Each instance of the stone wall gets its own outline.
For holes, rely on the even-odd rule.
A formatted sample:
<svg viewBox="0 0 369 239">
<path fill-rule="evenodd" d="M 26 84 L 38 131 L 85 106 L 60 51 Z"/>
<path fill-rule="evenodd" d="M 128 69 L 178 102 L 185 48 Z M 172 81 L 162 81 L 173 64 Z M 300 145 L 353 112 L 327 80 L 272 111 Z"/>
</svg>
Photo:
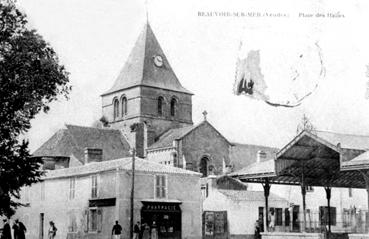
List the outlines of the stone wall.
<svg viewBox="0 0 369 239">
<path fill-rule="evenodd" d="M 222 174 L 223 170 L 223 159 L 227 165 L 229 162 L 229 152 L 230 146 L 228 142 L 209 124 L 205 122 L 198 127 L 182 139 L 180 143 L 179 158 L 180 162 L 184 155 L 186 160 L 187 168 L 197 172 L 199 169 L 199 164 L 202 157 L 205 156 L 209 159 L 208 166 L 212 165 L 214 168 L 214 174 Z"/>
</svg>

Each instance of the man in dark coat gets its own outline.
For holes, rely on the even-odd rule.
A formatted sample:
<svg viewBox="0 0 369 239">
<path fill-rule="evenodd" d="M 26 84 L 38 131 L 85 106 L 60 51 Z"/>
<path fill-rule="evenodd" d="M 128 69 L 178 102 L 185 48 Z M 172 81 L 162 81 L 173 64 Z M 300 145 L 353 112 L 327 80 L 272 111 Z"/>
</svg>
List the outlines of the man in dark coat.
<svg viewBox="0 0 369 239">
<path fill-rule="evenodd" d="M 11 239 L 11 228 L 9 224 L 9 221 L 6 219 L 3 220 L 4 223 L 2 235 L 1 234 L 1 239 Z"/>
<path fill-rule="evenodd" d="M 25 239 L 25 236 L 26 228 L 22 222 L 21 222 L 17 219 L 16 218 L 15 223 L 13 226 L 14 234 L 14 239 Z"/>
</svg>

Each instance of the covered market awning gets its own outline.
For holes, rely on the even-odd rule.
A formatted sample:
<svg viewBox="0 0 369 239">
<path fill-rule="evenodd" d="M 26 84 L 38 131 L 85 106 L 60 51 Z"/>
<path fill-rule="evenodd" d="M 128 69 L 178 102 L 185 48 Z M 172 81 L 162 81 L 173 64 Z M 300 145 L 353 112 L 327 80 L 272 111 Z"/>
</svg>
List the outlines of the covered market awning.
<svg viewBox="0 0 369 239">
<path fill-rule="evenodd" d="M 262 162 L 256 162 L 242 169 L 231 174 L 231 176 L 237 178 L 243 182 L 256 183 L 261 183 L 263 184 L 266 201 L 266 214 L 268 211 L 268 197 L 271 184 L 300 185 L 303 199 L 304 225 L 306 223 L 305 214 L 305 202 L 306 186 L 315 186 L 324 187 L 326 191 L 328 204 L 328 208 L 330 208 L 331 188 L 336 187 L 361 188 L 369 189 L 369 173 L 367 172 L 369 168 L 369 136 L 349 135 L 323 131 L 312 131 L 314 132 L 303 131 L 280 150 L 276 155 L 274 159 Z"/>
</svg>

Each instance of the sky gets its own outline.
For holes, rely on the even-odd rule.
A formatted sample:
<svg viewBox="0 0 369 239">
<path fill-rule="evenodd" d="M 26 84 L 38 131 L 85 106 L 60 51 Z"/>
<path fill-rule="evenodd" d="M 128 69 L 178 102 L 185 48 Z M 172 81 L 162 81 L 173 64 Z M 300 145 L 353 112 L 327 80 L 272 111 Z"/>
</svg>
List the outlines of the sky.
<svg viewBox="0 0 369 239">
<path fill-rule="evenodd" d="M 31 121 L 32 129 L 24 136 L 29 139 L 32 152 L 66 124 L 90 126 L 101 117 L 101 94 L 112 86 L 146 20 L 146 11 L 151 26 L 173 69 L 183 86 L 193 92 L 193 122 L 198 123 L 203 120 L 202 111 L 207 110 L 209 121 L 226 137 L 233 142 L 282 147 L 292 139 L 303 114 L 307 115 L 317 129 L 353 134 L 369 135 L 369 101 L 365 96 L 368 78 L 366 74 L 369 59 L 368 32 L 364 26 L 368 21 L 369 4 L 363 0 L 345 1 L 332 1 L 254 0 L 205 0 L 201 1 L 145 0 L 136 1 L 120 0 L 18 0 L 17 5 L 27 14 L 30 27 L 35 28 L 56 51 L 60 59 L 70 73 L 70 83 L 73 88 L 68 101 L 63 98 L 51 104 L 48 114 L 40 113 Z M 246 96 L 237 96 L 233 94 L 237 58 L 242 56 L 240 41 L 246 49 L 260 51 L 260 66 L 271 92 L 282 97 L 286 89 L 294 53 L 302 52 L 318 41 L 322 52 L 326 76 L 319 80 L 318 89 L 299 106 L 292 108 L 274 107 Z M 305 77 L 308 81 L 318 81 L 307 69 Z M 341 17 L 328 17 L 329 13 Z"/>
</svg>

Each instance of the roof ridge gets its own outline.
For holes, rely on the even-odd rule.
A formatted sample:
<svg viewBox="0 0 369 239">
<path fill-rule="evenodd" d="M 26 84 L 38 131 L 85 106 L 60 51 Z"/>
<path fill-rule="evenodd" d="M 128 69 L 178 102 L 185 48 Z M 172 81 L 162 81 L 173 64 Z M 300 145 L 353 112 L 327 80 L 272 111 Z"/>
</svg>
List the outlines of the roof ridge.
<svg viewBox="0 0 369 239">
<path fill-rule="evenodd" d="M 66 127 L 70 126 L 73 127 L 85 128 L 92 129 L 103 130 L 110 131 L 108 130 L 113 131 L 119 131 L 118 129 L 108 128 L 101 128 L 89 126 L 74 125 L 72 124 L 65 124 Z"/>
<path fill-rule="evenodd" d="M 359 134 L 347 133 L 338 132 L 327 130 L 315 130 L 313 131 L 320 132 L 331 133 L 333 134 L 346 135 L 361 137 L 369 137 L 369 133 L 368 135 Z"/>
<path fill-rule="evenodd" d="M 232 143 L 231 141 L 229 142 L 235 145 L 242 145 L 253 146 L 264 147 L 268 148 L 275 149 L 279 150 L 279 148 L 270 146 L 255 144 L 242 143 L 236 142 L 233 141 Z"/>
</svg>

